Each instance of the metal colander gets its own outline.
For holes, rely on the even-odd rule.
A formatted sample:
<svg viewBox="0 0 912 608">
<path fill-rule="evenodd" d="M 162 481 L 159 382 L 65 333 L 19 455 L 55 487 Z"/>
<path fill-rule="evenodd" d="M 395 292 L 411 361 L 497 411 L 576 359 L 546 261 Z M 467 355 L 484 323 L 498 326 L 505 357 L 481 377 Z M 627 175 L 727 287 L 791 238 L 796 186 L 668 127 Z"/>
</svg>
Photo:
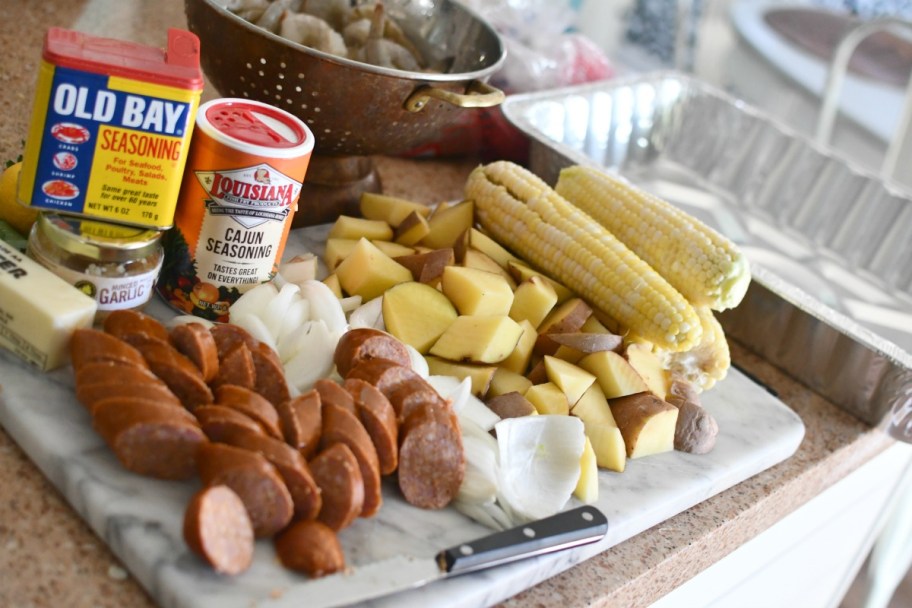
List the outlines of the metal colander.
<svg viewBox="0 0 912 608">
<path fill-rule="evenodd" d="M 436 73 L 413 72 L 379 67 L 331 55 L 289 41 L 252 24 L 225 9 L 219 0 L 184 0 L 189 28 L 200 38 L 202 70 L 222 96 L 252 98 L 281 108 L 303 119 L 315 134 L 317 155 L 339 156 L 399 153 L 425 143 L 467 108 L 497 106 L 504 98 L 503 93 L 485 82 L 502 65 L 506 53 L 498 35 L 487 23 L 462 6 L 448 0 L 384 0 L 384 9 L 399 22 L 432 65 L 444 66 L 445 71 Z"/>
</svg>

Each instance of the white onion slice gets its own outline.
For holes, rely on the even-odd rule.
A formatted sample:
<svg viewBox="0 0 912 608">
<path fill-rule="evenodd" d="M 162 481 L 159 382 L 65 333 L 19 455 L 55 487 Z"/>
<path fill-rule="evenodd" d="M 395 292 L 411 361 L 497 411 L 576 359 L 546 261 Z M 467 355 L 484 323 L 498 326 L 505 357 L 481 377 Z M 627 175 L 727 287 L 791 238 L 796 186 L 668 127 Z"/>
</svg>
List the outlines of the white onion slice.
<svg viewBox="0 0 912 608">
<path fill-rule="evenodd" d="M 385 331 L 385 326 L 382 313 L 382 296 L 364 303 L 352 312 L 349 318 L 349 323 L 352 328 L 372 328 Z"/>
<path fill-rule="evenodd" d="M 359 295 L 355 295 L 339 299 L 339 302 L 341 306 L 344 313 L 347 314 L 352 312 L 361 306 L 363 298 Z"/>
<path fill-rule="evenodd" d="M 320 281 L 314 280 L 307 280 L 300 285 L 301 295 L 310 302 L 311 318 L 315 320 L 319 319 L 325 322 L 330 333 L 341 335 L 349 326 L 338 298 L 327 285 Z"/>
<path fill-rule="evenodd" d="M 260 317 L 254 314 L 246 313 L 239 315 L 231 315 L 230 322 L 245 329 L 256 339 L 267 344 L 272 350 L 277 350 L 275 341 L 271 333 L 266 325 Z"/>
<path fill-rule="evenodd" d="M 276 296 L 272 298 L 265 308 L 259 311 L 259 316 L 266 326 L 273 339 L 274 343 L 278 341 L 285 317 L 294 302 L 301 298 L 300 293 L 300 288 L 296 285 L 292 283 L 288 283 L 281 288 Z"/>
<path fill-rule="evenodd" d="M 206 319 L 192 315 L 179 315 L 170 319 L 166 324 L 169 329 L 183 324 L 196 323 L 202 324 L 204 327 L 209 328 L 213 327 L 215 323 Z"/>
<path fill-rule="evenodd" d="M 233 322 L 235 316 L 241 316 L 245 314 L 252 314 L 259 315 L 278 294 L 278 289 L 271 281 L 257 285 L 240 296 L 229 308 L 229 316 Z"/>
<path fill-rule="evenodd" d="M 328 376 L 334 367 L 333 356 L 337 340 L 328 329 L 325 322 L 320 319 L 306 322 L 296 333 L 295 340 L 298 347 L 296 353 L 284 364 L 287 381 L 299 391 L 304 392 L 312 388 L 314 382 L 319 379 Z"/>
<path fill-rule="evenodd" d="M 406 349 L 408 352 L 410 360 L 410 366 L 413 371 L 423 378 L 427 379 L 429 375 L 429 368 L 426 359 L 413 347 L 407 344 L 405 344 Z"/>
</svg>

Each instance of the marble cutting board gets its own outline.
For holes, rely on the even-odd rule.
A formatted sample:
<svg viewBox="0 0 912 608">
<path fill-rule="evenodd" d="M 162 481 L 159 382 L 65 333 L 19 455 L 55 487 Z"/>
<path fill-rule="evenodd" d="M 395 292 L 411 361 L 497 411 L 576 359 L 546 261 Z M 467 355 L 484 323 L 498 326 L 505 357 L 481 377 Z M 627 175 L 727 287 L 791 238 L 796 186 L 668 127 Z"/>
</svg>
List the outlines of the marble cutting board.
<svg viewBox="0 0 912 608">
<path fill-rule="evenodd" d="M 258 541 L 254 565 L 240 577 L 220 578 L 188 552 L 180 535 L 184 508 L 197 486 L 197 482 L 168 482 L 141 477 L 125 471 L 92 429 L 87 411 L 75 400 L 72 372 L 69 366 L 44 375 L 4 351 L 0 351 L 0 423 L 76 510 L 163 608 L 234 608 L 332 605 L 335 593 L 366 566 L 389 559 L 389 563 L 371 569 L 370 585 L 377 590 L 373 606 L 474 606 L 494 604 L 619 543 L 792 456 L 804 436 L 804 425 L 795 413 L 766 390 L 736 370 L 703 397 L 705 407 L 716 417 L 721 430 L 714 451 L 701 456 L 672 452 L 629 462 L 625 474 L 600 471 L 599 507 L 609 519 L 609 532 L 601 542 L 434 583 L 422 588 L 386 595 L 411 558 L 430 558 L 440 549 L 492 532 L 452 509 L 425 511 L 406 504 L 393 483 L 384 486 L 384 505 L 375 518 L 358 520 L 340 535 L 351 572 L 313 582 L 279 566 L 270 541 Z M 306 249 L 320 253 L 325 227 L 293 231 L 286 253 L 287 257 Z M 147 311 L 164 319 L 171 314 L 157 299 Z"/>
</svg>

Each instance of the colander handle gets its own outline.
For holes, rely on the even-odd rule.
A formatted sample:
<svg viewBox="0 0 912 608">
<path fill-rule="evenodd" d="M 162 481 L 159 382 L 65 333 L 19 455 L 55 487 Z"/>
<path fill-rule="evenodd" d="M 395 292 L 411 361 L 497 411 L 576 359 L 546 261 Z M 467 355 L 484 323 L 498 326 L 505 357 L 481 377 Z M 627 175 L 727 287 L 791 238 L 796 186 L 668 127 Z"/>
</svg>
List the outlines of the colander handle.
<svg viewBox="0 0 912 608">
<path fill-rule="evenodd" d="M 406 100 L 404 106 L 409 112 L 418 112 L 424 109 L 430 99 L 434 98 L 458 107 L 466 108 L 489 107 L 501 104 L 505 98 L 503 91 L 483 82 L 473 80 L 468 83 L 464 93 L 457 93 L 427 85 L 423 85 L 416 89 Z"/>
</svg>

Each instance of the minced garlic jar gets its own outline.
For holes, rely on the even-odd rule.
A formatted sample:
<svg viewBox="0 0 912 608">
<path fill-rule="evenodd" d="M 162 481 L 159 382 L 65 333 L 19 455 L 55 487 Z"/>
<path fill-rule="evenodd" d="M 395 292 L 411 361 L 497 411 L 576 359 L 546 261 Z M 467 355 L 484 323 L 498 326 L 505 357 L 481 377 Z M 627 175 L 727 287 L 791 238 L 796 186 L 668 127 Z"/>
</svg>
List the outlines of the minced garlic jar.
<svg viewBox="0 0 912 608">
<path fill-rule="evenodd" d="M 97 301 L 98 307 L 95 321 L 101 321 L 113 310 L 143 308 L 151 298 L 163 262 L 163 252 L 158 231 L 42 212 L 34 224 L 28 240 L 27 254 L 32 258 Z"/>
</svg>

